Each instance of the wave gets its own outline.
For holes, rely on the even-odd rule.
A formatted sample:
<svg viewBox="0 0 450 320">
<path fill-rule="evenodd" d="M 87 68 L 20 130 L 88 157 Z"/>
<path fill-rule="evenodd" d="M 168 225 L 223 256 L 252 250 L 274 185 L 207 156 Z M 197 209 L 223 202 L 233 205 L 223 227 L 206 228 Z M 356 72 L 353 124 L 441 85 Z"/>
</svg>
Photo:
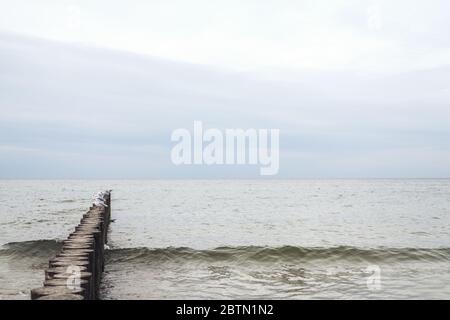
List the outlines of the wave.
<svg viewBox="0 0 450 320">
<path fill-rule="evenodd" d="M 45 257 L 50 256 L 61 249 L 62 243 L 56 240 L 42 240 L 35 240 L 19 242 L 11 242 L 4 245 L 0 247 L 0 256 L 7 256 L 11 258 L 16 258 Z"/>
<path fill-rule="evenodd" d="M 349 246 L 323 247 L 282 246 L 278 247 L 256 246 L 237 246 L 235 247 L 218 247 L 213 249 L 199 250 L 186 247 L 149 248 L 142 247 L 136 248 L 119 248 L 107 250 L 107 258 L 109 263 L 125 262 L 142 263 L 180 262 L 191 261 L 203 261 L 207 262 L 226 261 L 238 263 L 242 262 L 306 262 L 314 260 L 341 260 L 357 262 L 380 262 L 384 261 L 398 262 L 411 260 L 420 261 L 450 261 L 450 248 L 389 248 L 385 247 L 373 248 L 361 248 Z M 61 249 L 62 243 L 57 240 L 36 240 L 34 241 L 14 242 L 3 245 L 0 249 L 0 256 L 19 257 L 41 257 L 50 256 Z"/>
<path fill-rule="evenodd" d="M 153 249 L 147 248 L 135 248 L 115 249 L 108 251 L 108 258 L 110 262 L 134 262 L 138 263 L 155 262 L 179 262 L 197 260 L 209 262 L 226 261 L 238 263 L 251 262 L 306 262 L 314 260 L 343 260 L 355 262 L 359 262 L 406 261 L 410 260 L 423 261 L 450 261 L 450 248 L 438 248 L 434 249 L 422 248 L 384 248 L 364 249 L 350 246 L 326 247 L 305 247 L 289 246 L 273 247 L 241 246 L 239 247 L 220 247 L 209 250 L 197 250 L 185 247 L 179 247 L 157 248 Z"/>
</svg>

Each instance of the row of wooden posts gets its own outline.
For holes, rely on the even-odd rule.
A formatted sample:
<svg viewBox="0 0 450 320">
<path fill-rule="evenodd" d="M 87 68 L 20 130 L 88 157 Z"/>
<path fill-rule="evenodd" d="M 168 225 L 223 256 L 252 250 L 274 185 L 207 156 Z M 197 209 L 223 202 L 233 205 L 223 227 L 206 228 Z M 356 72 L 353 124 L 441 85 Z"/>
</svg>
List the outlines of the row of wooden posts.
<svg viewBox="0 0 450 320">
<path fill-rule="evenodd" d="M 31 290 L 31 300 L 94 300 L 99 299 L 99 289 L 103 271 L 104 271 L 104 248 L 108 238 L 108 228 L 110 223 L 111 209 L 111 191 L 106 191 L 98 194 L 93 205 L 90 208 L 88 212 L 84 214 L 79 224 L 66 240 L 63 241 L 61 251 L 49 261 L 49 265 L 45 272 L 45 280 L 42 287 Z"/>
</svg>

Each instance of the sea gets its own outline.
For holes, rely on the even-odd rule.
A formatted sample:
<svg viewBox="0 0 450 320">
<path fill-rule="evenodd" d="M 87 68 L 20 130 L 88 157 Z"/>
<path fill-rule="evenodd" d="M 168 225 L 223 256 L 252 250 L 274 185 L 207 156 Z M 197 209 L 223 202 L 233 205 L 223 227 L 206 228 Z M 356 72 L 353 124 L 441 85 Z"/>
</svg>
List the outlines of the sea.
<svg viewBox="0 0 450 320">
<path fill-rule="evenodd" d="M 373 180 L 100 180 L 0 180 L 0 299 L 29 299 L 31 289 L 42 285 L 48 261 L 61 248 L 61 243 L 75 227 L 92 202 L 92 196 L 99 191 L 112 189 L 112 214 L 104 275 L 100 295 L 104 299 L 450 299 L 450 180 L 441 179 Z"/>
</svg>

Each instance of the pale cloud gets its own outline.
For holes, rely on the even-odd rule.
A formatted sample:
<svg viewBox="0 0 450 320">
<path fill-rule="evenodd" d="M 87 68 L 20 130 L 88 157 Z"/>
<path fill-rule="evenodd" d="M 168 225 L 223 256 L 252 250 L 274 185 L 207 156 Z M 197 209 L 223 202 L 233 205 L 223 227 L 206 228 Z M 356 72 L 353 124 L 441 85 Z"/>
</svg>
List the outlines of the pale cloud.
<svg viewBox="0 0 450 320">
<path fill-rule="evenodd" d="M 350 72 L 333 72 L 313 71 L 287 76 L 283 72 L 278 76 L 257 73 L 225 72 L 218 69 L 102 49 L 71 45 L 8 34 L 0 35 L 0 177 L 106 178 L 157 178 L 258 177 L 258 171 L 247 167 L 174 167 L 170 160 L 170 133 L 177 128 L 191 128 L 194 120 L 201 120 L 208 128 L 280 128 L 280 178 L 303 177 L 445 177 L 449 175 L 450 149 L 450 96 L 446 91 L 450 78 L 449 66 L 394 75 L 367 76 Z"/>
<path fill-rule="evenodd" d="M 0 0 L 0 177 L 124 178 L 209 177 L 258 177 L 258 169 L 244 167 L 201 168 L 174 167 L 170 160 L 170 133 L 177 128 L 190 128 L 194 120 L 201 120 L 207 128 L 280 128 L 280 177 L 448 177 L 450 158 L 450 46 L 448 13 L 450 5 L 447 1 L 336 0 L 285 1 L 180 1 L 74 1 L 70 0 L 14 1 Z"/>
<path fill-rule="evenodd" d="M 100 0 L 94 1 L 46 0 L 35 2 L 20 0 L 9 2 L 0 0 L 0 29 L 62 41 L 76 42 L 146 54 L 170 59 L 242 70 L 252 70 L 256 68 L 275 68 L 354 69 L 375 72 L 392 72 L 434 67 L 450 63 L 450 44 L 446 32 L 450 27 L 446 14 L 450 9 L 448 2 L 444 0 L 425 1 L 349 0 L 327 1 L 323 0 L 287 1 L 217 1 L 205 0 L 183 1 L 112 1 Z"/>
</svg>

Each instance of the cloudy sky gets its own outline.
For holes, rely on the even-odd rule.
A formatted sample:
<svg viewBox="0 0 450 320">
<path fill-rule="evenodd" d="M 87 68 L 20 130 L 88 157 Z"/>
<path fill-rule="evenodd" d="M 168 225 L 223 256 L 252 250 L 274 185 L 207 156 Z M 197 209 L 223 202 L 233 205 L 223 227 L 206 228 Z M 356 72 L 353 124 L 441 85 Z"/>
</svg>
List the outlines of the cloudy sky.
<svg viewBox="0 0 450 320">
<path fill-rule="evenodd" d="M 259 167 L 235 166 L 231 167 L 173 166 L 170 160 L 171 131 L 180 127 L 191 128 L 194 120 L 202 120 L 207 127 L 228 128 L 280 128 L 280 178 L 450 177 L 450 26 L 448 1 L 286 1 L 124 1 L 0 0 L 0 178 L 258 178 Z"/>
</svg>

